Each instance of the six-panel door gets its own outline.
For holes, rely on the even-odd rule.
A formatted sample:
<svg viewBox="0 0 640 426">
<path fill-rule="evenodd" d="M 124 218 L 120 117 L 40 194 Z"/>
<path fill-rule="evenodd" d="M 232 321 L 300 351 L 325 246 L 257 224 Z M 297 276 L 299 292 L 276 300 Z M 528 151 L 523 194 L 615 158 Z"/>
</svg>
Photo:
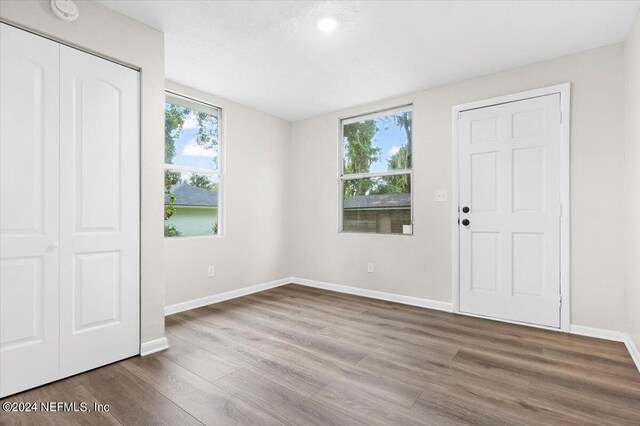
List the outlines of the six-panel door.
<svg viewBox="0 0 640 426">
<path fill-rule="evenodd" d="M 460 311 L 516 321 L 556 327 L 560 325 L 560 94 L 555 94 L 462 112 L 458 121 L 460 208 L 469 207 L 469 213 L 460 212 L 460 219 L 469 221 L 469 225 L 460 224 Z"/>
</svg>

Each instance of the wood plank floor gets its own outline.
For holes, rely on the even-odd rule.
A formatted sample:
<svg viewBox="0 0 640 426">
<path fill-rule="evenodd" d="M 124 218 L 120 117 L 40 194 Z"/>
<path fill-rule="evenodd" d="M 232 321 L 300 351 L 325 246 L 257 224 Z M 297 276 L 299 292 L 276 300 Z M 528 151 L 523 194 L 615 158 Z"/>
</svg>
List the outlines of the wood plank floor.
<svg viewBox="0 0 640 426">
<path fill-rule="evenodd" d="M 267 425 L 402 425 L 481 424 L 488 425 L 555 424 L 640 425 L 640 376 L 623 344 L 479 319 L 292 285 L 279 288 L 167 317 L 167 332 L 171 349 L 146 357 L 136 357 L 4 399 L 3 401 L 54 401 L 110 404 L 109 413 L 0 413 L 1 424 L 225 425 L 230 424 Z"/>
</svg>

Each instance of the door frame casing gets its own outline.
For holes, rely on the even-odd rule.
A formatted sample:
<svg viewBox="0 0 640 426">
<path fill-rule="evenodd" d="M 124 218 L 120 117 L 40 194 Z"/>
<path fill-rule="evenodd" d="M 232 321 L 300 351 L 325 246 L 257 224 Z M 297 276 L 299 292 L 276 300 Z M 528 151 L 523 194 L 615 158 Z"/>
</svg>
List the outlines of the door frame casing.
<svg viewBox="0 0 640 426">
<path fill-rule="evenodd" d="M 466 111 L 555 94 L 560 94 L 561 127 L 560 132 L 560 201 L 561 205 L 560 230 L 560 296 L 561 300 L 560 317 L 560 329 L 555 328 L 491 317 L 490 319 L 565 332 L 569 332 L 570 326 L 571 300 L 570 294 L 571 286 L 571 254 L 570 245 L 571 241 L 570 226 L 571 211 L 570 207 L 570 168 L 571 164 L 570 149 L 571 124 L 570 110 L 571 82 L 556 85 L 457 105 L 452 107 L 452 148 L 453 152 L 452 177 L 452 311 L 457 314 L 473 316 L 480 316 L 460 311 L 460 253 L 459 228 L 457 224 L 459 217 L 459 165 L 458 120 L 459 114 Z"/>
</svg>

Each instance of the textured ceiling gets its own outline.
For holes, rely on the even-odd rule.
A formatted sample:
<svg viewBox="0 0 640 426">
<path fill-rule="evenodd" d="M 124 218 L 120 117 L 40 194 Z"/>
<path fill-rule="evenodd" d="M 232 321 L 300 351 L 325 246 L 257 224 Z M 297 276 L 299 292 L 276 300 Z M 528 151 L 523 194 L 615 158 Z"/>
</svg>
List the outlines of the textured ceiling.
<svg viewBox="0 0 640 426">
<path fill-rule="evenodd" d="M 639 1 L 540 1 L 536 2 L 504 1 L 412 2 L 398 1 L 342 2 L 272 1 L 207 1 L 101 0 L 100 3 L 165 32 L 166 78 L 229 99 L 288 120 L 295 121 L 348 107 L 487 74 L 597 47 L 623 41 L 640 5 Z M 337 17 L 339 27 L 334 33 L 321 33 L 316 26 L 317 19 L 328 15 Z"/>
</svg>

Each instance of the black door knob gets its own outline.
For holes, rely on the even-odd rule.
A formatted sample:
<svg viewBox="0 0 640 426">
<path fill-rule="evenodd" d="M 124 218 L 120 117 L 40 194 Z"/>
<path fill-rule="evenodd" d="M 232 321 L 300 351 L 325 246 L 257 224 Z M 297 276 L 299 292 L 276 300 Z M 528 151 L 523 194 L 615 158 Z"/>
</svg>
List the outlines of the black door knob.
<svg viewBox="0 0 640 426">
<path fill-rule="evenodd" d="M 470 210 L 469 207 L 466 206 L 462 208 L 462 212 L 465 213 L 469 213 Z"/>
<path fill-rule="evenodd" d="M 461 223 L 463 224 L 461 225 L 468 226 L 470 223 L 471 222 L 467 219 L 463 219 Z"/>
</svg>

